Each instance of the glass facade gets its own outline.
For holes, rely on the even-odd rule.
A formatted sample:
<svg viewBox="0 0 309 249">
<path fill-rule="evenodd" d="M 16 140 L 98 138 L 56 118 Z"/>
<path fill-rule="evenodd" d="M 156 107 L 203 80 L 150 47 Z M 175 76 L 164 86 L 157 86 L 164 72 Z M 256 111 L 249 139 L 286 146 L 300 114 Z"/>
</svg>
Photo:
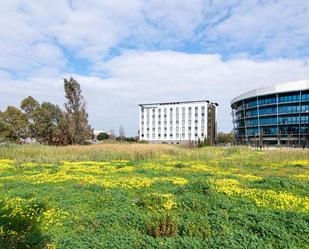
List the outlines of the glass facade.
<svg viewBox="0 0 309 249">
<path fill-rule="evenodd" d="M 309 145 L 309 90 L 295 91 L 286 93 L 268 94 L 270 95 L 252 97 L 232 103 L 234 127 L 239 143 L 248 144 L 255 143 L 260 145 L 263 144 L 301 144 L 305 143 Z"/>
</svg>

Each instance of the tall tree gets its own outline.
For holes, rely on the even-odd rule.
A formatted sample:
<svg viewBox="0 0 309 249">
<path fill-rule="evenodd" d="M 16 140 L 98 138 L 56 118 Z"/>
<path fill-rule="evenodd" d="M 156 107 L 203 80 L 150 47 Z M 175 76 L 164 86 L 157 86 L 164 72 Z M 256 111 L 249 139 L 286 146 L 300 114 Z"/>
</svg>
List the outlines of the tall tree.
<svg viewBox="0 0 309 249">
<path fill-rule="evenodd" d="M 41 106 L 40 103 L 31 96 L 28 96 L 28 97 L 22 100 L 20 106 L 21 108 L 24 112 L 27 118 L 29 123 L 28 132 L 29 137 L 33 138 L 37 138 L 37 131 L 36 127 L 39 116 L 39 110 Z"/>
<path fill-rule="evenodd" d="M 64 84 L 65 96 L 67 100 L 67 103 L 65 103 L 65 107 L 72 121 L 73 129 L 74 130 L 72 138 L 72 143 L 77 144 L 83 144 L 87 139 L 91 139 L 93 135 L 93 131 L 88 123 L 88 115 L 86 111 L 85 104 L 81 91 L 80 84 L 70 76 L 70 80 L 64 79 Z"/>
<path fill-rule="evenodd" d="M 125 132 L 123 127 L 122 124 L 119 128 L 119 138 L 122 143 L 125 139 Z"/>
</svg>

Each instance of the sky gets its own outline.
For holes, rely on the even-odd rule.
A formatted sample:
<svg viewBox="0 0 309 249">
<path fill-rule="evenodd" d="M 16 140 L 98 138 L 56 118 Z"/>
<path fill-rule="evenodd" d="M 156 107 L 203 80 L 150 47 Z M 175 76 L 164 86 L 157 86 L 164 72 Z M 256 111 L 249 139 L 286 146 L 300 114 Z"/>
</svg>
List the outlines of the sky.
<svg viewBox="0 0 309 249">
<path fill-rule="evenodd" d="M 208 99 L 219 103 L 218 116 L 218 130 L 228 132 L 232 130 L 232 122 L 230 101 L 239 94 L 256 88 L 289 81 L 309 79 L 309 1 L 302 0 L 134 0 L 0 0 L 0 110 L 4 110 L 9 105 L 19 106 L 22 99 L 30 95 L 40 101 L 50 101 L 62 107 L 65 101 L 63 87 L 63 78 L 72 76 L 80 83 L 87 105 L 90 123 L 94 129 L 107 130 L 114 129 L 117 133 L 119 126 L 123 126 L 128 136 L 138 135 L 138 103 Z"/>
</svg>

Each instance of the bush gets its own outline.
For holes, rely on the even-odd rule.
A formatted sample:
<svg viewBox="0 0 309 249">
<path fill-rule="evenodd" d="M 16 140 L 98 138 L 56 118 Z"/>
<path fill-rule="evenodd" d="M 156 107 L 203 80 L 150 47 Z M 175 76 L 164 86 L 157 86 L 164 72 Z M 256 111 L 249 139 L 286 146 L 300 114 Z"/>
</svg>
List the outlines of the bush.
<svg viewBox="0 0 309 249">
<path fill-rule="evenodd" d="M 97 136 L 97 140 L 102 141 L 102 140 L 106 140 L 110 137 L 109 136 L 107 133 L 103 132 L 99 133 Z"/>
<path fill-rule="evenodd" d="M 147 234 L 155 238 L 162 237 L 173 237 L 177 235 L 178 231 L 179 222 L 178 218 L 173 215 L 170 213 L 156 213 L 151 216 L 150 220 L 147 225 Z"/>
</svg>

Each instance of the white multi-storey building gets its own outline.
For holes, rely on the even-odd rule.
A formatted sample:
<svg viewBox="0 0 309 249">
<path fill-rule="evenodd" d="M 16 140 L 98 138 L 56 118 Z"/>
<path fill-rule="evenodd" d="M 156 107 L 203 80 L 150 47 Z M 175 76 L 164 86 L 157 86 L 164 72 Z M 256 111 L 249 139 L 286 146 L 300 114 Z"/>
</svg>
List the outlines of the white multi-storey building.
<svg viewBox="0 0 309 249">
<path fill-rule="evenodd" d="M 195 142 L 199 140 L 205 140 L 207 132 L 207 108 L 209 101 L 202 100 L 200 101 L 193 101 L 175 102 L 159 103 L 141 104 L 139 105 L 140 109 L 139 139 L 147 141 L 151 143 L 185 143 L 189 141 Z"/>
</svg>

